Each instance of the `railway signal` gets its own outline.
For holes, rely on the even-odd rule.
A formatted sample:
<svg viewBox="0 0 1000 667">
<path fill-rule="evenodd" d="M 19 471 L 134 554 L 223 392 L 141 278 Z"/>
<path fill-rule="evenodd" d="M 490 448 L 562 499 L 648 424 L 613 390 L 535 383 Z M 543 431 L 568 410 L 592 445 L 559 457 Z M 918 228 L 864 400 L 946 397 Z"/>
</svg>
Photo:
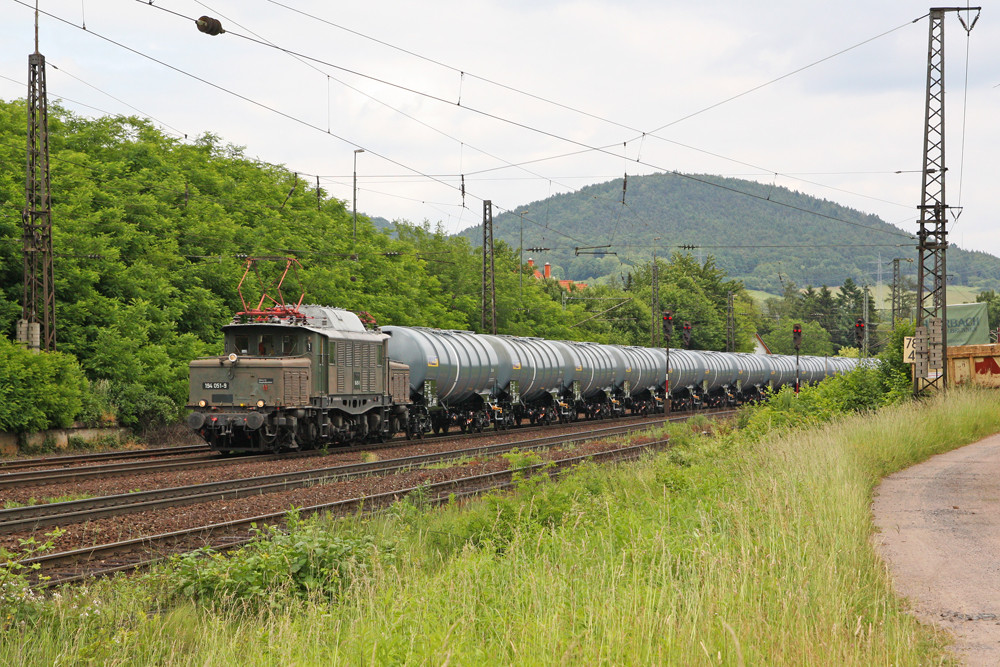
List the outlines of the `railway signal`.
<svg viewBox="0 0 1000 667">
<path fill-rule="evenodd" d="M 673 334 L 673 315 L 672 311 L 667 310 L 662 313 L 663 327 L 663 334 L 668 344 Z"/>
<path fill-rule="evenodd" d="M 794 391 L 796 395 L 799 393 L 800 387 L 800 379 L 799 354 L 801 346 L 802 334 L 802 329 L 801 324 L 797 323 L 793 325 L 792 336 L 793 334 L 793 345 L 795 349 L 796 363 L 796 374 L 795 378 Z"/>
<path fill-rule="evenodd" d="M 863 347 L 865 339 L 865 323 L 863 319 L 857 318 L 855 326 L 855 336 L 857 347 L 859 348 Z"/>
<path fill-rule="evenodd" d="M 683 341 L 685 348 L 690 349 L 691 345 L 691 326 L 690 322 L 684 322 L 683 327 Z"/>
</svg>

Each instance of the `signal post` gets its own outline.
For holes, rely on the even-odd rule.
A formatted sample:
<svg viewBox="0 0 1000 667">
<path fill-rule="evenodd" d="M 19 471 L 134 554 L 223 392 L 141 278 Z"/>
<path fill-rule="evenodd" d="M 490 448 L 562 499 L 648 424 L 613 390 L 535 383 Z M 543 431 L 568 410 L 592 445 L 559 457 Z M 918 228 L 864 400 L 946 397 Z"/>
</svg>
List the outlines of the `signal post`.
<svg viewBox="0 0 1000 667">
<path fill-rule="evenodd" d="M 670 345 L 673 329 L 673 315 L 672 311 L 663 311 L 662 317 L 663 321 L 663 332 L 666 360 L 666 368 L 664 402 L 664 414 L 669 413 L 671 409 L 669 387 L 670 357 Z"/>
<path fill-rule="evenodd" d="M 799 358 L 802 336 L 802 329 L 801 324 L 793 324 L 793 345 L 795 349 L 796 357 L 796 375 L 794 389 L 796 394 L 799 394 L 800 384 L 800 371 Z"/>
</svg>

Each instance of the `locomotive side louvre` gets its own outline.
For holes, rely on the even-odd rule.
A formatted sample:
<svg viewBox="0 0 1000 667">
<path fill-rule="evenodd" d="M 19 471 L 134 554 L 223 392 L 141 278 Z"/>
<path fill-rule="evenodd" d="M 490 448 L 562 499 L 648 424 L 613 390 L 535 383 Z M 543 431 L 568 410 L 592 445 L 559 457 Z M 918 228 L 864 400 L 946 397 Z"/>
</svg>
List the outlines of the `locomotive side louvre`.
<svg viewBox="0 0 1000 667">
<path fill-rule="evenodd" d="M 331 395 L 374 394 L 384 394 L 388 388 L 385 369 L 386 342 L 382 337 L 375 334 L 361 337 L 356 334 L 332 331 L 328 334 L 328 362 L 327 383 L 324 392 Z"/>
</svg>

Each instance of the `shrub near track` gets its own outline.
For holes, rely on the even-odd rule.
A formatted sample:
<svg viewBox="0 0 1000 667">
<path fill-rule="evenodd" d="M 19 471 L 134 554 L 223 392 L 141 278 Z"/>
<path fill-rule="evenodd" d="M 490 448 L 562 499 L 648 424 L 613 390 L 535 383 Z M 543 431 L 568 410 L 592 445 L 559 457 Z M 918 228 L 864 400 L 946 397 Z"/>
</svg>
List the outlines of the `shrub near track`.
<svg viewBox="0 0 1000 667">
<path fill-rule="evenodd" d="M 920 664 L 942 658 L 940 640 L 905 614 L 871 545 L 871 492 L 881 475 L 1000 430 L 1000 398 L 993 394 L 953 392 L 946 398 L 906 404 L 762 437 L 752 428 L 703 436 L 682 425 L 671 427 L 675 448 L 637 463 L 613 467 L 586 466 L 553 482 L 524 479 L 518 491 L 433 511 L 419 497 L 375 518 L 319 522 L 336 536 L 392 546 L 393 559 L 374 559 L 334 587 L 317 586 L 305 594 L 275 568 L 267 584 L 240 603 L 228 594 L 214 601 L 208 587 L 186 598 L 184 572 L 166 569 L 135 583 L 105 582 L 52 604 L 0 643 L 0 663 L 25 664 L 92 662 L 183 664 L 721 664 Z M 748 418 L 748 426 L 767 417 L 763 409 Z M 311 558 L 292 534 L 299 558 Z"/>
</svg>

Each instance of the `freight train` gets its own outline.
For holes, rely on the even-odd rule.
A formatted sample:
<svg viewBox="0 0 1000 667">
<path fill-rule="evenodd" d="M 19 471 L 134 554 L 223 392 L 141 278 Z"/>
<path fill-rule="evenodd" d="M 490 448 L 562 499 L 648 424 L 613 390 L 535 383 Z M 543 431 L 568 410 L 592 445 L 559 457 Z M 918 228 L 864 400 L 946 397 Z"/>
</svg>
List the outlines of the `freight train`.
<svg viewBox="0 0 1000 667">
<path fill-rule="evenodd" d="M 456 429 L 461 431 L 504 430 L 523 423 L 542 424 L 721 406 L 732 406 L 761 400 L 768 390 L 797 382 L 812 383 L 853 369 L 857 359 L 800 356 L 771 355 L 638 347 L 398 326 L 368 329 L 355 312 L 316 305 L 279 305 L 274 308 L 241 312 L 224 328 L 224 354 L 191 361 L 188 424 L 218 452 L 282 451 L 385 440 L 403 432 L 409 439 Z"/>
</svg>

